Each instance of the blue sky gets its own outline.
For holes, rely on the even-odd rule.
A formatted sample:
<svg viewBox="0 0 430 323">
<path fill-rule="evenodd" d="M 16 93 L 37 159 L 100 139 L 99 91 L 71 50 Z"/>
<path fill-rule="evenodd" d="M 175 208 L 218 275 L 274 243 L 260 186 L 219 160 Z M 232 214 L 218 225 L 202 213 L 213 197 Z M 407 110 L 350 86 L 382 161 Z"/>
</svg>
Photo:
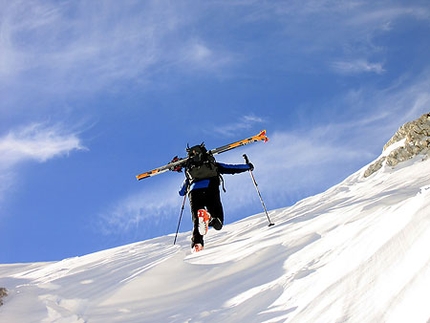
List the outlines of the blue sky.
<svg viewBox="0 0 430 323">
<path fill-rule="evenodd" d="M 134 175 L 164 164 L 176 155 L 184 156 L 186 144 L 205 142 L 209 149 L 267 130 L 270 140 L 218 155 L 218 161 L 240 163 L 245 152 L 255 165 L 254 173 L 268 209 L 284 207 L 329 188 L 376 158 L 385 143 L 403 123 L 430 111 L 430 7 L 427 1 L 246 1 L 16 1 L 2 1 L 0 12 L 0 194 L 0 263 L 57 260 L 175 232 L 182 199 L 176 194 L 184 176 L 178 173 L 168 173 L 138 182 Z M 263 211 L 249 175 L 245 174 L 225 177 L 227 193 L 222 194 L 227 223 Z M 180 231 L 190 231 L 189 210 L 187 205 Z"/>
</svg>

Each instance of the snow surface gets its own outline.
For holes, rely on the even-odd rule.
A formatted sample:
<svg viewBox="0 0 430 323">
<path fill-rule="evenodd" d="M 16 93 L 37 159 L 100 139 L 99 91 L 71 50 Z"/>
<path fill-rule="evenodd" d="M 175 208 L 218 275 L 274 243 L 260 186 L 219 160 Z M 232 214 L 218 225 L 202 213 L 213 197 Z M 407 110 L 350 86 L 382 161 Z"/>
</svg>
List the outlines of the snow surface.
<svg viewBox="0 0 430 323">
<path fill-rule="evenodd" d="M 143 322 L 346 322 L 430 322 L 430 161 L 418 157 L 393 168 L 385 167 L 365 180 L 362 175 L 367 166 L 325 192 L 301 201 L 293 206 L 268 212 L 276 225 L 269 228 L 264 212 L 226 226 L 219 232 L 211 230 L 206 237 L 206 250 L 192 255 L 189 248 L 189 232 L 180 234 L 176 246 L 171 235 L 65 260 L 47 263 L 0 265 L 0 286 L 9 289 L 9 294 L 0 310 L 0 321 L 9 323 L 42 322 L 70 323 Z"/>
</svg>

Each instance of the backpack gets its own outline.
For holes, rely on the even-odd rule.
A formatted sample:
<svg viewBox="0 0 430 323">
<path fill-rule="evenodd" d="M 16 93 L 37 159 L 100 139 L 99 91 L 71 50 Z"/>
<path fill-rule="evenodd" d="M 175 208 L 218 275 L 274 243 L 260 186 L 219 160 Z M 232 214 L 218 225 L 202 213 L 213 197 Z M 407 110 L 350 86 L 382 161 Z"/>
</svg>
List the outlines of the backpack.
<svg viewBox="0 0 430 323">
<path fill-rule="evenodd" d="M 185 172 L 187 177 L 191 183 L 200 180 L 219 176 L 218 169 L 215 158 L 213 156 L 210 152 L 208 152 L 203 143 L 202 144 L 187 148 L 188 158 L 186 165 L 186 170 Z"/>
</svg>

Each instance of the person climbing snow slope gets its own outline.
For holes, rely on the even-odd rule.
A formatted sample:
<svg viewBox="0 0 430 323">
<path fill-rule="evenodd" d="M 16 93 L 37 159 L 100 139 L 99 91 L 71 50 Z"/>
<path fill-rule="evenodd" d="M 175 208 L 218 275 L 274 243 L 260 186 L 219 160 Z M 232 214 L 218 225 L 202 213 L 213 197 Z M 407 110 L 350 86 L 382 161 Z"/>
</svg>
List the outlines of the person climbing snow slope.
<svg viewBox="0 0 430 323">
<path fill-rule="evenodd" d="M 202 144 L 187 148 L 188 158 L 187 162 L 184 167 L 185 171 L 185 179 L 178 194 L 184 197 L 187 193 L 189 199 L 193 225 L 191 243 L 191 247 L 194 252 L 202 251 L 204 244 L 203 236 L 208 232 L 208 228 L 212 227 L 216 230 L 221 230 L 224 222 L 224 213 L 220 195 L 220 187 L 222 180 L 221 174 L 235 174 L 253 170 L 254 166 L 250 163 L 244 164 L 228 164 L 217 162 L 211 153 L 209 153 L 202 142 Z"/>
</svg>

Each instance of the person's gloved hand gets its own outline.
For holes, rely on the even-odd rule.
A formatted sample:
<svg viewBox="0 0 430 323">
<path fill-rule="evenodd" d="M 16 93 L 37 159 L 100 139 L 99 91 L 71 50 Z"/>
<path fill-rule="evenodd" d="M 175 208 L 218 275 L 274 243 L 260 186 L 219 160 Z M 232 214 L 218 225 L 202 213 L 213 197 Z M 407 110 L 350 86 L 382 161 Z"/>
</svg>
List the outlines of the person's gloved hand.
<svg viewBox="0 0 430 323">
<path fill-rule="evenodd" d="M 254 165 L 251 163 L 246 164 L 249 166 L 249 170 L 252 171 L 254 170 Z"/>
<path fill-rule="evenodd" d="M 180 165 L 176 165 L 178 166 L 173 166 L 168 169 L 171 171 L 182 172 L 182 166 Z M 176 156 L 169 162 L 172 163 L 173 163 L 179 160 L 179 158 L 180 157 Z"/>
</svg>

